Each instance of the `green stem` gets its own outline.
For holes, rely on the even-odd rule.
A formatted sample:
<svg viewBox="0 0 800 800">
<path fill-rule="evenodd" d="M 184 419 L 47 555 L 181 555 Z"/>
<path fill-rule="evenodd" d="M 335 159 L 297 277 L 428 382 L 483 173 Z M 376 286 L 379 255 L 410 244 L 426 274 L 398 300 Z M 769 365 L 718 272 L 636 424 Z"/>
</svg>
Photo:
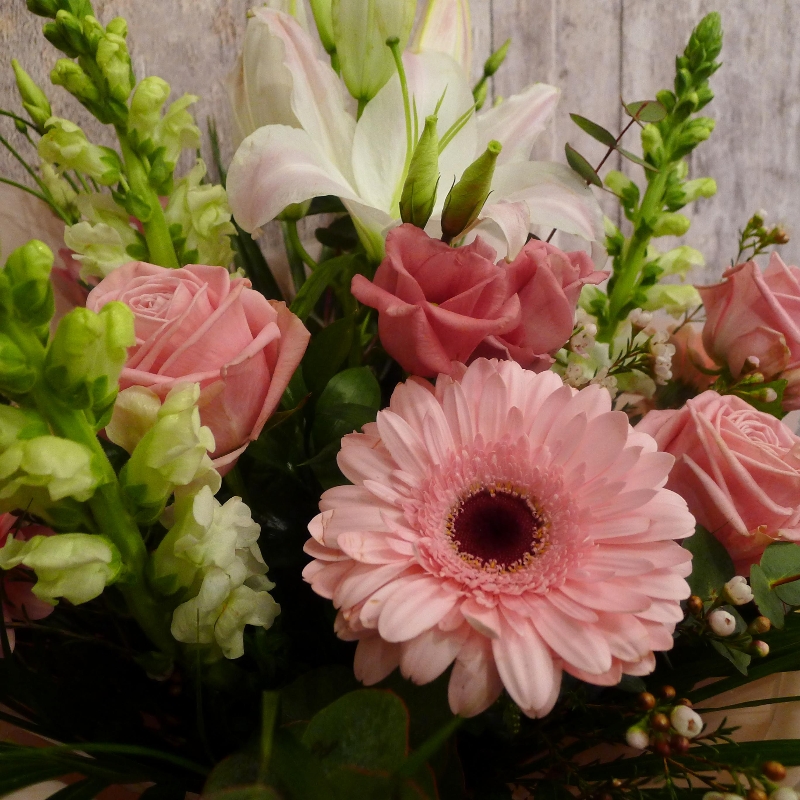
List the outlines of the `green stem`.
<svg viewBox="0 0 800 800">
<path fill-rule="evenodd" d="M 170 235 L 168 226 L 158 196 L 149 184 L 147 171 L 141 160 L 133 150 L 128 142 L 125 130 L 117 126 L 117 131 L 129 184 L 132 192 L 149 205 L 150 215 L 148 220 L 141 220 L 152 264 L 175 269 L 180 267 Z"/>
<path fill-rule="evenodd" d="M 27 186 L 6 178 L 0 177 L 0 183 L 4 183 L 13 186 L 26 192 L 38 198 L 44 202 L 50 204 L 45 196 Z"/>
<path fill-rule="evenodd" d="M 400 82 L 404 107 L 406 135 L 406 152 L 403 175 L 399 185 L 402 187 L 405 183 L 409 171 L 414 148 L 414 143 L 412 129 L 412 120 L 410 99 L 407 80 L 402 59 L 402 54 L 400 48 L 398 38 L 387 39 L 387 45 L 390 49 L 394 58 Z"/>
<path fill-rule="evenodd" d="M 301 241 L 296 220 L 289 220 L 285 222 L 287 235 L 291 246 L 295 251 L 305 265 L 307 265 L 312 271 L 317 268 L 317 263 L 305 249 Z"/>
</svg>

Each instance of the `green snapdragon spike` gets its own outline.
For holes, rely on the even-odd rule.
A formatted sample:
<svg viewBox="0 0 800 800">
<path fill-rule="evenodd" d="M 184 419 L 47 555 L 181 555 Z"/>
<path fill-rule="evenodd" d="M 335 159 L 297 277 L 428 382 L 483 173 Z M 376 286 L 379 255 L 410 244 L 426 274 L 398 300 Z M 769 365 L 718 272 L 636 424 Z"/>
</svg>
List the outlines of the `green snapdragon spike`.
<svg viewBox="0 0 800 800">
<path fill-rule="evenodd" d="M 497 160 L 503 146 L 495 139 L 488 143 L 487 150 L 465 170 L 460 180 L 454 184 L 446 198 L 442 215 L 442 240 L 449 243 L 468 229 L 477 218 L 484 206 L 491 190 L 491 185 Z"/>
<path fill-rule="evenodd" d="M 435 205 L 439 180 L 439 139 L 437 131 L 437 116 L 428 116 L 426 121 L 424 130 L 414 150 L 409 169 L 400 200 L 400 215 L 403 222 L 411 223 L 420 228 L 424 228 L 431 216 Z"/>
</svg>

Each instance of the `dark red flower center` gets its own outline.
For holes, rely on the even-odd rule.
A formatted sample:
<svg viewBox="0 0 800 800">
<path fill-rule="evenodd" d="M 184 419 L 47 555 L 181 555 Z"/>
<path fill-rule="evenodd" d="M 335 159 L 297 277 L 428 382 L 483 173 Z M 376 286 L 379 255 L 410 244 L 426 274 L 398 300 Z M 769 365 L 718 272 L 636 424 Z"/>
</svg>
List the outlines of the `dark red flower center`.
<svg viewBox="0 0 800 800">
<path fill-rule="evenodd" d="M 502 571 L 514 571 L 527 565 L 547 547 L 547 529 L 546 520 L 530 499 L 516 490 L 492 487 L 480 489 L 463 499 L 451 511 L 447 524 L 447 532 L 459 554 L 465 561 L 479 568 Z"/>
</svg>

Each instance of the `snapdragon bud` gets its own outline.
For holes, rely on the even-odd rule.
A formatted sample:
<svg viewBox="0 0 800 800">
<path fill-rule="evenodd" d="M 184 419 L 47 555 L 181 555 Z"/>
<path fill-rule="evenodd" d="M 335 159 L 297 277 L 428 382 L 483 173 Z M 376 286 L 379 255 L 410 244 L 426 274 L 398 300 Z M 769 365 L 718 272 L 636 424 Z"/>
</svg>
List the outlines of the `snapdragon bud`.
<svg viewBox="0 0 800 800">
<path fill-rule="evenodd" d="M 51 72 L 51 80 L 54 85 L 62 86 L 83 104 L 89 107 L 96 107 L 102 97 L 98 88 L 86 72 L 76 63 L 69 59 L 59 59 Z"/>
<path fill-rule="evenodd" d="M 670 715 L 670 721 L 673 728 L 679 735 L 692 739 L 700 734 L 704 725 L 702 719 L 699 714 L 689 707 L 684 705 L 677 705 L 673 709 Z"/>
<path fill-rule="evenodd" d="M 465 170 L 461 178 L 451 189 L 445 201 L 441 222 L 444 241 L 449 243 L 468 228 L 477 218 L 484 206 L 489 195 L 497 159 L 503 147 L 497 140 L 491 140 L 488 145 L 486 151 Z"/>
<path fill-rule="evenodd" d="M 24 107 L 40 134 L 44 132 L 44 126 L 46 122 L 52 115 L 50 104 L 45 94 L 22 67 L 16 59 L 12 59 L 12 67 L 15 74 L 16 84 Z"/>
<path fill-rule="evenodd" d="M 107 32 L 97 44 L 96 61 L 107 83 L 110 96 L 122 103 L 126 102 L 133 87 L 131 62 L 126 42 L 123 36 Z"/>
<path fill-rule="evenodd" d="M 11 252 L 6 262 L 4 273 L 10 284 L 10 295 L 15 313 L 26 325 L 35 328 L 47 326 L 55 311 L 54 295 L 50 275 L 54 259 L 52 252 L 42 241 L 33 240 Z"/>
<path fill-rule="evenodd" d="M 420 228 L 424 228 L 433 212 L 435 204 L 439 179 L 439 139 L 437 131 L 437 116 L 428 116 L 426 120 L 423 132 L 414 150 L 407 178 L 403 187 L 400 203 L 400 212 L 403 222 L 410 223 Z"/>
<path fill-rule="evenodd" d="M 685 215 L 675 212 L 664 212 L 658 214 L 652 226 L 654 237 L 669 236 L 682 236 L 690 229 L 691 222 Z"/>
<path fill-rule="evenodd" d="M 726 601 L 733 605 L 738 606 L 743 605 L 752 601 L 754 596 L 751 588 L 748 584 L 746 578 L 739 574 L 728 581 L 724 587 L 724 597 Z"/>
<path fill-rule="evenodd" d="M 55 20 L 55 27 L 62 40 L 67 46 L 64 51 L 82 55 L 88 54 L 89 50 L 87 39 L 84 33 L 83 26 L 80 20 L 69 11 L 62 8 L 56 13 Z"/>
<path fill-rule="evenodd" d="M 390 39 L 397 39 L 400 53 L 405 49 L 415 20 L 416 0 L 332 0 L 332 23 L 333 37 L 343 79 L 351 95 L 363 104 L 371 100 L 386 83 L 396 70 L 394 57 L 386 41 Z"/>
<path fill-rule="evenodd" d="M 38 598 L 53 605 L 62 597 L 75 605 L 87 602 L 100 595 L 106 586 L 116 582 L 123 568 L 121 557 L 117 549 L 110 540 L 103 536 L 80 533 L 67 533 L 50 536 L 35 536 L 26 541 L 16 540 L 10 535 L 0 551 L 0 569 L 7 570 L 22 565 L 34 571 L 38 579 L 32 590 Z"/>
<path fill-rule="evenodd" d="M 84 173 L 103 185 L 109 186 L 119 182 L 122 167 L 118 156 L 112 149 L 91 144 L 82 130 L 69 120 L 53 117 L 48 122 L 45 133 L 38 145 L 38 152 L 43 161 L 57 165 L 61 171 L 71 169 Z"/>
<path fill-rule="evenodd" d="M 711 178 L 698 178 L 685 183 L 682 188 L 682 200 L 685 205 L 699 198 L 709 198 L 713 196 L 717 193 L 717 185 L 715 180 Z"/>
<path fill-rule="evenodd" d="M 727 637 L 731 635 L 735 632 L 736 625 L 736 621 L 733 615 L 723 609 L 716 609 L 709 614 L 708 619 L 709 624 L 714 634 L 721 637 Z"/>
<path fill-rule="evenodd" d="M 97 428 L 103 427 L 108 420 L 117 394 L 119 377 L 126 360 L 127 348 L 135 344 L 133 314 L 124 303 L 112 302 L 107 304 L 97 313 L 85 308 L 76 308 L 62 318 L 47 353 L 45 364 L 45 378 L 50 389 L 69 405 L 91 411 L 94 415 Z"/>
<path fill-rule="evenodd" d="M 54 18 L 59 8 L 58 0 L 27 0 L 27 6 L 28 10 L 37 15 L 52 18 Z"/>
<path fill-rule="evenodd" d="M 183 149 L 197 150 L 201 143 L 201 136 L 193 117 L 187 108 L 198 101 L 198 96 L 186 94 L 172 103 L 157 126 L 154 138 L 158 146 L 165 148 L 164 161 L 174 165 Z"/>
<path fill-rule="evenodd" d="M 14 396 L 24 395 L 32 390 L 38 377 L 38 373 L 34 366 L 29 363 L 26 357 L 13 340 L 4 334 L 0 332 L 0 390 Z"/>
<path fill-rule="evenodd" d="M 334 40 L 332 13 L 332 0 L 309 0 L 321 43 L 328 54 L 333 54 L 336 50 L 336 46 Z"/>
<path fill-rule="evenodd" d="M 138 84 L 131 99 L 129 118 L 129 126 L 137 131 L 141 140 L 145 140 L 151 136 L 161 118 L 161 110 L 170 93 L 170 85 L 160 77 L 152 76 L 144 79 Z"/>
</svg>

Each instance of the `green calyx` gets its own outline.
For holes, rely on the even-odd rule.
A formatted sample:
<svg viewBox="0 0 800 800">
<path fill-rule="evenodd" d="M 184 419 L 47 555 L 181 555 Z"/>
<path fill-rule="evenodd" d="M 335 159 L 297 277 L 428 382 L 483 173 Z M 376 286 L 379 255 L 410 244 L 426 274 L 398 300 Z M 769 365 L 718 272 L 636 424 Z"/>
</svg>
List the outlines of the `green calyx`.
<svg viewBox="0 0 800 800">
<path fill-rule="evenodd" d="M 414 150 L 409 169 L 400 200 L 400 215 L 403 222 L 410 223 L 420 228 L 424 228 L 433 212 L 436 200 L 439 177 L 439 139 L 437 131 L 437 116 L 428 116 L 426 120 L 423 132 Z"/>
<path fill-rule="evenodd" d="M 486 151 L 477 158 L 464 172 L 460 180 L 454 184 L 447 196 L 442 214 L 442 240 L 448 243 L 468 230 L 483 208 L 489 195 L 496 165 L 502 146 L 498 141 L 492 140 L 488 145 Z"/>
</svg>

